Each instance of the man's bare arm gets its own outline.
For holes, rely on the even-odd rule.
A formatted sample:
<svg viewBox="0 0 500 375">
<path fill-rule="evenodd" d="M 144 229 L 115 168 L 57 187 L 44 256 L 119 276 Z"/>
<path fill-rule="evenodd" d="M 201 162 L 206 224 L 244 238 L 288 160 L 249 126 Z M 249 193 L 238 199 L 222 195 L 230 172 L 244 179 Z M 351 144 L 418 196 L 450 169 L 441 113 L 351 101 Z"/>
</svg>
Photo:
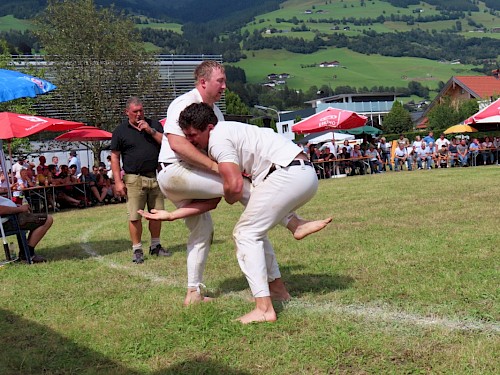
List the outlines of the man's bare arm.
<svg viewBox="0 0 500 375">
<path fill-rule="evenodd" d="M 229 162 L 219 163 L 219 172 L 223 180 L 224 193 L 224 197 L 227 203 L 232 204 L 239 201 L 242 197 L 243 193 L 243 178 L 240 170 L 238 165 L 234 163 Z"/>
<path fill-rule="evenodd" d="M 113 175 L 113 176 L 115 183 L 115 189 L 116 193 L 120 196 L 126 196 L 126 189 L 124 184 L 121 178 L 120 161 L 120 157 L 121 155 L 119 151 L 112 151 L 111 154 L 111 168 Z"/>
<path fill-rule="evenodd" d="M 201 169 L 206 169 L 218 173 L 217 163 L 212 160 L 204 154 L 193 145 L 184 137 L 177 135 L 168 133 L 167 136 L 170 146 L 174 152 L 180 156 L 180 159 L 192 165 Z"/>
</svg>

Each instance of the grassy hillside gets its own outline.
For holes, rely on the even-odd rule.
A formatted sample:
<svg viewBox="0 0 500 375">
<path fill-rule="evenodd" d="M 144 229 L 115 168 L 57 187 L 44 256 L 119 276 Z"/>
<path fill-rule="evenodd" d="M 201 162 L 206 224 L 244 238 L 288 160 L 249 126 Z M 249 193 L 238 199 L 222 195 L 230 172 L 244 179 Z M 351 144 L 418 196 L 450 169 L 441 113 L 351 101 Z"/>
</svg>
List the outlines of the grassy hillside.
<svg viewBox="0 0 500 375">
<path fill-rule="evenodd" d="M 376 55 L 369 56 L 344 49 L 329 48 L 309 55 L 296 54 L 281 50 L 244 51 L 248 58 L 233 65 L 245 70 L 249 82 L 254 83 L 266 81 L 267 73 L 290 73 L 293 77 L 286 81 L 290 87 L 305 89 L 314 84 L 318 86 L 325 84 L 333 87 L 347 85 L 358 87 L 387 86 L 406 86 L 409 81 L 418 81 L 432 89 L 437 87 L 439 81 L 446 81 L 453 75 L 475 75 L 472 65 L 451 65 L 425 59 L 408 57 L 399 58 Z M 391 14 L 398 15 L 416 15 L 412 12 L 418 8 L 423 10 L 420 14 L 425 17 L 440 14 L 434 7 L 426 3 L 406 8 L 397 8 L 384 1 L 376 0 L 366 1 L 364 7 L 359 0 L 327 1 L 312 1 L 290 0 L 281 5 L 281 9 L 258 17 L 243 29 L 252 32 L 266 28 L 275 28 L 281 33 L 277 35 L 313 40 L 317 33 L 332 34 L 333 23 L 317 22 L 326 19 L 341 20 L 369 18 L 374 19 L 382 15 L 388 18 Z M 457 20 L 444 20 L 440 21 L 416 23 L 412 25 L 402 22 L 394 22 L 388 21 L 364 26 L 346 22 L 339 23 L 340 32 L 349 35 L 358 35 L 367 30 L 373 30 L 380 33 L 408 31 L 417 28 L 431 32 L 436 31 L 451 30 L 456 24 Z M 472 12 L 469 17 L 477 24 L 483 24 L 485 28 L 500 27 L 500 17 L 486 12 L 484 3 L 480 2 L 480 12 Z M 500 38 L 500 33 L 482 33 L 474 32 L 475 27 L 468 24 L 467 20 L 460 20 L 462 27 L 461 35 L 468 37 L 489 37 Z M 325 68 L 313 67 L 303 68 L 302 65 L 313 65 L 332 60 L 338 60 L 344 68 Z M 301 26 L 302 21 L 309 31 L 290 31 L 295 27 Z M 281 21 L 295 18 L 299 20 L 299 24 Z M 344 31 L 343 26 L 349 26 L 350 30 Z M 306 10 L 310 10 L 312 14 L 306 14 Z"/>
<path fill-rule="evenodd" d="M 0 31 L 4 31 L 15 30 L 22 31 L 34 28 L 30 20 L 22 20 L 15 18 L 11 15 L 7 15 L 7 16 L 0 17 Z"/>
<path fill-rule="evenodd" d="M 470 65 L 455 65 L 445 64 L 430 60 L 406 57 L 399 58 L 376 55 L 367 56 L 345 49 L 330 49 L 307 55 L 291 53 L 283 50 L 268 50 L 247 52 L 248 58 L 234 65 L 245 70 L 248 82 L 256 83 L 268 81 L 266 76 L 271 73 L 289 73 L 292 77 L 287 80 L 287 84 L 291 87 L 305 90 L 313 85 L 320 86 L 325 84 L 334 87 L 347 85 L 357 87 L 389 86 L 406 87 L 410 81 L 417 81 L 432 89 L 436 89 L 439 81 L 445 82 L 453 75 L 476 75 L 470 70 L 474 67 Z M 337 68 L 301 67 L 303 66 L 320 64 L 320 62 L 338 60 L 342 66 Z"/>
</svg>

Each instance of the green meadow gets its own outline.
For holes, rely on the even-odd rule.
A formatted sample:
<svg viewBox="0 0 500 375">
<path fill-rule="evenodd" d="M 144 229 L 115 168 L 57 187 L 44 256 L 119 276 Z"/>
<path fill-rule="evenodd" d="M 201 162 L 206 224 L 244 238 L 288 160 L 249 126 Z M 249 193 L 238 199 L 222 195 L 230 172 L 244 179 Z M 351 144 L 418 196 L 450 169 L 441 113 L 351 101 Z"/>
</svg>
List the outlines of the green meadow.
<svg viewBox="0 0 500 375">
<path fill-rule="evenodd" d="M 0 17 L 0 31 L 6 31 L 15 30 L 22 31 L 30 29 L 33 29 L 33 25 L 31 21 L 29 20 L 24 20 L 15 18 L 11 15 L 7 15 L 7 16 Z"/>
<path fill-rule="evenodd" d="M 112 205 L 55 213 L 53 226 L 36 250 L 50 262 L 31 266 L 15 263 L 0 267 L 0 373 L 5 374 L 297 374 L 496 374 L 500 365 L 499 234 L 500 166 L 405 172 L 321 180 L 317 196 L 298 211 L 301 216 L 316 219 L 333 216 L 333 222 L 324 230 L 300 241 L 294 241 L 284 228 L 278 227 L 269 232 L 284 279 L 293 299 L 286 304 L 275 303 L 279 321 L 244 326 L 233 320 L 253 308 L 248 287 L 236 261 L 232 230 L 242 208 L 221 203 L 212 213 L 215 235 L 205 274 L 208 294 L 218 298 L 213 302 L 186 308 L 182 306 L 186 283 L 185 254 L 187 231 L 182 222 L 163 223 L 161 242 L 173 251 L 173 257 L 159 259 L 147 256 L 143 265 L 132 264 L 124 204 Z"/>
<path fill-rule="evenodd" d="M 326 85 L 333 87 L 349 85 L 356 87 L 390 86 L 401 87 L 406 87 L 410 81 L 417 81 L 432 89 L 437 89 L 439 81 L 447 82 L 454 75 L 475 75 L 479 74 L 472 71 L 473 65 L 452 65 L 424 59 L 405 57 L 388 57 L 377 55 L 363 55 L 347 49 L 330 49 L 311 54 L 298 54 L 280 50 L 245 51 L 247 58 L 233 65 L 237 66 L 245 70 L 247 79 L 251 83 L 267 82 L 267 75 L 271 73 L 290 73 L 292 77 L 286 80 L 289 87 L 306 90 L 313 85 L 319 86 Z M 322 62 L 338 60 L 342 66 L 337 68 L 321 68 L 316 66 Z"/>
</svg>

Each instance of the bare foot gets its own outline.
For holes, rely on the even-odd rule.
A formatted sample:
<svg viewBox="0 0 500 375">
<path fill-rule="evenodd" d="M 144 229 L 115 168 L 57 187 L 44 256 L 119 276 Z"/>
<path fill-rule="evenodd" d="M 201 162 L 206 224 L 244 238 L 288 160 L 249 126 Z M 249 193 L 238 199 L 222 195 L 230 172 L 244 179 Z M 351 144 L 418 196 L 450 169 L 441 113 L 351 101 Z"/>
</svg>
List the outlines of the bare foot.
<svg viewBox="0 0 500 375">
<path fill-rule="evenodd" d="M 284 302 L 288 301 L 292 298 L 291 297 L 286 288 L 281 278 L 280 278 L 268 283 L 269 284 L 269 289 L 271 296 L 272 301 L 277 301 Z"/>
<path fill-rule="evenodd" d="M 194 290 L 188 290 L 184 302 L 184 306 L 188 306 L 194 304 L 209 302 L 213 301 L 215 299 L 214 298 L 203 296 L 196 289 Z"/>
<path fill-rule="evenodd" d="M 277 320 L 275 311 L 274 310 L 270 311 L 263 311 L 257 308 L 237 319 L 237 321 L 241 322 L 243 324 L 255 323 L 268 322 L 274 322 Z"/>
<path fill-rule="evenodd" d="M 332 217 L 322 220 L 312 221 L 307 221 L 299 218 L 299 224 L 293 232 L 293 235 L 296 240 L 300 240 L 311 234 L 319 231 L 326 227 L 332 220 Z"/>
</svg>

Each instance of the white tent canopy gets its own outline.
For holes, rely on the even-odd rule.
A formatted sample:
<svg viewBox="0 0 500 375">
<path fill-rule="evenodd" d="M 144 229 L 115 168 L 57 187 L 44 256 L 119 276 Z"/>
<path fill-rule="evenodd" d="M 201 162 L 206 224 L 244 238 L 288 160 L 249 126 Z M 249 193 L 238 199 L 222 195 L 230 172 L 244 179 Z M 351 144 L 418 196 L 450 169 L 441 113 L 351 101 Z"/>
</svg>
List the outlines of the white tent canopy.
<svg viewBox="0 0 500 375">
<path fill-rule="evenodd" d="M 316 144 L 324 142 L 332 141 L 333 140 L 338 141 L 351 140 L 355 139 L 355 135 L 348 134 L 336 133 L 331 131 L 327 131 L 319 134 L 317 133 L 312 134 L 309 136 L 304 138 L 301 142 L 312 135 L 314 135 L 314 137 L 307 139 L 307 142 L 312 144 Z"/>
</svg>

